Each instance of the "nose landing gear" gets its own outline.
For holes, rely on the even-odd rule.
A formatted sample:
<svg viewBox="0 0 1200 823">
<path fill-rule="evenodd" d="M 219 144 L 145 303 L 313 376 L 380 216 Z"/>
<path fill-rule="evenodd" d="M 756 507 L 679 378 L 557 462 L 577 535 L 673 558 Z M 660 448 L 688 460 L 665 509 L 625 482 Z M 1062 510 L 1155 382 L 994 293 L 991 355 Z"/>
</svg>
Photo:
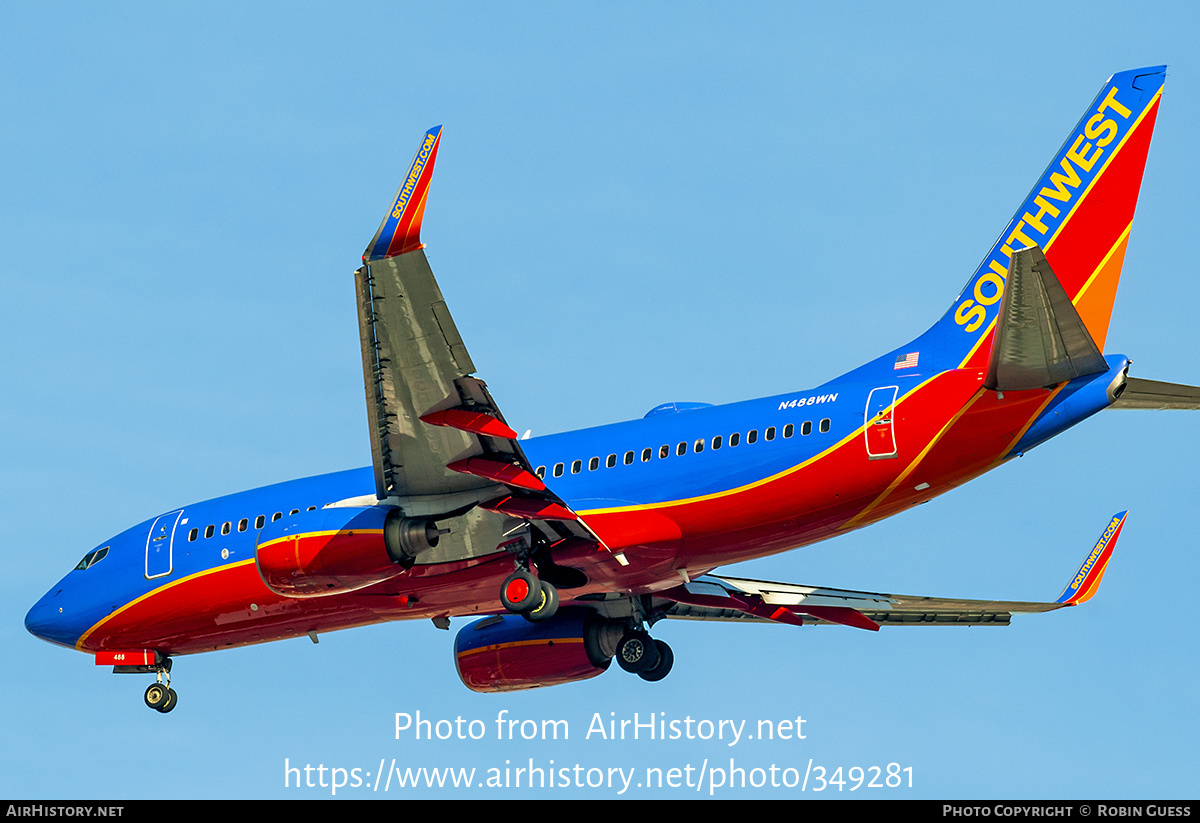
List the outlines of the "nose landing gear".
<svg viewBox="0 0 1200 823">
<path fill-rule="evenodd" d="M 172 660 L 165 652 L 152 649 L 136 649 L 132 650 L 109 650 L 96 652 L 96 665 L 113 665 L 113 674 L 143 674 L 154 673 L 157 681 L 146 689 L 144 699 L 147 706 L 161 713 L 167 713 L 174 709 L 178 701 L 176 691 L 170 688 L 170 675 Z"/>
<path fill-rule="evenodd" d="M 144 696 L 145 703 L 150 708 L 165 714 L 173 710 L 178 702 L 176 691 L 170 687 L 170 662 L 169 657 L 162 665 L 157 666 L 154 670 L 156 674 L 156 682 L 148 687 Z"/>
<path fill-rule="evenodd" d="M 162 713 L 167 713 L 174 709 L 177 704 L 177 694 L 174 689 L 162 683 L 150 684 L 146 691 L 144 698 L 147 706 Z"/>
<path fill-rule="evenodd" d="M 144 701 L 148 707 L 162 713 L 168 713 L 174 709 L 178 701 L 177 693 L 170 686 L 170 675 L 172 660 L 164 653 L 150 649 L 127 651 L 106 651 L 97 653 L 97 663 L 101 665 L 108 663 L 113 664 L 113 674 L 142 674 L 155 673 L 156 681 L 147 688 L 144 695 Z"/>
</svg>

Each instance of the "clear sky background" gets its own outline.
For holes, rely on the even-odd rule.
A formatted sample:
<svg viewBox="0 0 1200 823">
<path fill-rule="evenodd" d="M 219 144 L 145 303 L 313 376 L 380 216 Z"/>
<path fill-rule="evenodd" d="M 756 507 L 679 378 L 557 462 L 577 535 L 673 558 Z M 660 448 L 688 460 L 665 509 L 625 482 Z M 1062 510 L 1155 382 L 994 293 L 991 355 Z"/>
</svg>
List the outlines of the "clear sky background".
<svg viewBox="0 0 1200 823">
<path fill-rule="evenodd" d="M 155 513 L 224 493 L 370 462 L 351 276 L 426 128 L 445 124 L 423 235 L 433 267 L 480 373 L 516 429 L 547 433 L 636 417 L 665 400 L 733 401 L 816 385 L 919 334 L 944 312 L 1105 79 L 1119 69 L 1170 64 L 1107 349 L 1132 356 L 1137 376 L 1200 384 L 1194 251 L 1200 207 L 1200 23 L 1189 4 L 989 4 L 470 4 L 6 4 L 0 11 L 0 477 L 5 573 L 0 580 L 0 797 L 329 797 L 330 789 L 284 789 L 284 763 L 377 771 L 381 760 L 403 766 L 498 768 L 640 769 L 628 796 L 707 797 L 709 788 L 637 789 L 646 768 L 787 768 L 912 767 L 914 788 L 842 790 L 842 797 L 1197 797 L 1200 769 L 1195 579 L 1200 414 L 1105 412 L 974 483 L 894 519 L 824 544 L 729 569 L 744 576 L 847 588 L 976 598 L 1055 599 L 1115 511 L 1131 513 L 1100 594 L 1084 607 L 1017 619 L 1007 629 L 850 629 L 662 622 L 654 632 L 675 648 L 675 671 L 659 685 L 614 670 L 584 683 L 505 696 L 473 695 L 456 679 L 451 635 L 423 622 L 393 624 L 176 660 L 177 711 L 162 717 L 141 703 L 148 676 L 120 676 L 24 632 L 24 611 L 90 548 Z M 805 720 L 803 741 L 585 740 L 592 717 L 631 719 L 662 719 Z M 395 740 L 395 712 L 486 721 L 487 740 Z M 512 718 L 568 721 L 569 741 L 496 741 L 494 718 L 503 710 Z M 432 790 L 433 797 L 615 797 L 609 789 Z M 771 787 L 717 790 L 716 797 L 802 796 Z M 405 797 L 345 788 L 338 797 Z"/>
</svg>

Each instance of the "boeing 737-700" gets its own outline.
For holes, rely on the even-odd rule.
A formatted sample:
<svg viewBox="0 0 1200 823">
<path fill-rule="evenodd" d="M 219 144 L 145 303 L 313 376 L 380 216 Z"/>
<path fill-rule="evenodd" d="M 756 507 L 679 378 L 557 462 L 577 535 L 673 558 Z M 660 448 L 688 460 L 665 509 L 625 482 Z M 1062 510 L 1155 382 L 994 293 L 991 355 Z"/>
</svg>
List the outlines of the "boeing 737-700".
<svg viewBox="0 0 1200 823">
<path fill-rule="evenodd" d="M 425 618 L 444 628 L 452 617 L 479 617 L 456 634 L 459 677 L 477 692 L 523 689 L 595 677 L 612 663 L 653 682 L 672 669 L 673 651 L 647 632 L 664 618 L 845 626 L 874 631 L 884 626 L 1007 625 L 1012 614 L 1044 612 L 1082 603 L 1095 592 L 1126 519 L 1115 514 L 1058 600 L 1047 602 L 978 601 L 864 592 L 718 576 L 717 567 L 801 547 L 865 526 L 946 493 L 1107 408 L 1198 408 L 1200 389 L 1129 377 L 1129 359 L 1103 351 L 1165 76 L 1164 66 L 1117 73 L 1104 85 L 943 317 L 918 337 L 825 384 L 725 406 L 677 401 L 655 406 L 641 419 L 526 439 L 507 421 L 475 368 L 427 261 L 420 232 L 443 129 L 429 129 L 354 278 L 372 465 L 236 493 L 160 513 L 97 545 L 30 609 L 25 626 L 37 637 L 84 652 L 117 672 L 155 674 L 144 702 L 165 713 L 178 703 L 169 675 L 176 657 L 388 621 Z"/>
</svg>

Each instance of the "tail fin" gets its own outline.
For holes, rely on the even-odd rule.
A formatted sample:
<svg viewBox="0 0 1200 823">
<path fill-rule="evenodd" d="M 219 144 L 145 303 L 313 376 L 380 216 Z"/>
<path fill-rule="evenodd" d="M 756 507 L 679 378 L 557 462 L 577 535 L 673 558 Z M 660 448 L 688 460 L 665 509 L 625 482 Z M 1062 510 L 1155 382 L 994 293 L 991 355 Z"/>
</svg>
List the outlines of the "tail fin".
<svg viewBox="0 0 1200 823">
<path fill-rule="evenodd" d="M 1106 82 L 948 312 L 925 336 L 936 336 L 936 347 L 944 367 L 985 367 L 1012 253 L 1022 248 L 1040 246 L 1096 345 L 1103 349 L 1165 75 L 1165 65 L 1121 72 Z"/>
</svg>

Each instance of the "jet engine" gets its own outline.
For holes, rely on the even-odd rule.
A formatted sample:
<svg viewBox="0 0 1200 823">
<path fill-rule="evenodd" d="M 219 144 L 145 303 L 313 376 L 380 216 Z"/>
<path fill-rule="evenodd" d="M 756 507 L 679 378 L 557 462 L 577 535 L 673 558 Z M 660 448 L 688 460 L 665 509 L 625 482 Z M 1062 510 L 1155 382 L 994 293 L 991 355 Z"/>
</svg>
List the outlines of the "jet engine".
<svg viewBox="0 0 1200 823">
<path fill-rule="evenodd" d="M 460 679 L 470 689 L 477 692 L 498 692 L 522 690 L 591 678 L 607 670 L 624 631 L 623 624 L 601 618 L 589 609 L 565 608 L 550 620 L 534 623 L 516 615 L 495 615 L 470 624 L 458 632 L 455 641 L 455 659 Z"/>
<path fill-rule="evenodd" d="M 264 583 L 273 591 L 284 596 L 297 598 L 318 597 L 355 591 L 395 577 L 407 569 L 420 552 L 436 547 L 441 533 L 431 519 L 405 518 L 399 508 L 373 507 L 335 507 L 297 513 L 266 525 L 260 532 L 256 547 L 257 566 Z"/>
</svg>

